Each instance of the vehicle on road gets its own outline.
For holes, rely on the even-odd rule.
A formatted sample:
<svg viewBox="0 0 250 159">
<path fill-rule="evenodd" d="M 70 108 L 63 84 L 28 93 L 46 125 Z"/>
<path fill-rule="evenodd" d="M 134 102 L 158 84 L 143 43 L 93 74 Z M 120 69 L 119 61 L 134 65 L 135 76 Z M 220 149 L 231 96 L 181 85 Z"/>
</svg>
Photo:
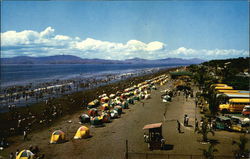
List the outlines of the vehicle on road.
<svg viewBox="0 0 250 159">
<path fill-rule="evenodd" d="M 233 99 L 229 99 L 229 103 L 227 104 L 220 104 L 219 106 L 219 110 L 223 113 L 230 113 L 228 112 L 235 113 L 240 113 L 244 110 L 243 109 L 246 105 L 250 105 L 250 98 L 231 98 Z"/>
<path fill-rule="evenodd" d="M 250 117 L 250 105 L 246 105 L 243 109 L 242 114 L 246 116 Z"/>
<path fill-rule="evenodd" d="M 231 121 L 229 117 L 221 116 L 217 116 L 215 120 L 216 122 L 215 127 L 216 125 L 216 129 L 224 130 L 228 130 L 230 125 L 231 125 Z"/>
<path fill-rule="evenodd" d="M 144 126 L 143 129 L 144 130 L 149 131 L 146 133 L 144 133 L 144 141 L 148 144 L 148 148 L 151 150 L 158 149 L 163 149 L 165 144 L 165 140 L 163 136 L 162 135 L 162 123 L 155 123 L 153 124 L 149 124 Z"/>
</svg>

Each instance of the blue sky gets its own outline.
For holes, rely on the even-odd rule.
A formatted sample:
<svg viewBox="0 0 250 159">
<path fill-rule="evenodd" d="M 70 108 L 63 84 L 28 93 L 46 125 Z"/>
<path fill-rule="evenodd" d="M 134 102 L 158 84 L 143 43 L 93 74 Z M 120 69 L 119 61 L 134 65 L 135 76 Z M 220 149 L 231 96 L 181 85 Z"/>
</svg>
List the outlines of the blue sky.
<svg viewBox="0 0 250 159">
<path fill-rule="evenodd" d="M 2 57 L 10 57 L 23 55 L 34 56 L 45 56 L 57 54 L 71 54 L 86 58 L 126 59 L 127 58 L 140 57 L 150 59 L 173 57 L 213 59 L 246 56 L 249 54 L 249 19 L 248 15 L 249 11 L 248 1 L 231 1 L 227 2 L 223 1 L 208 1 L 204 2 L 190 1 L 175 2 L 171 1 L 88 1 L 40 1 L 36 2 L 32 1 L 21 2 L 13 1 L 4 1 L 2 4 L 1 25 Z"/>
</svg>

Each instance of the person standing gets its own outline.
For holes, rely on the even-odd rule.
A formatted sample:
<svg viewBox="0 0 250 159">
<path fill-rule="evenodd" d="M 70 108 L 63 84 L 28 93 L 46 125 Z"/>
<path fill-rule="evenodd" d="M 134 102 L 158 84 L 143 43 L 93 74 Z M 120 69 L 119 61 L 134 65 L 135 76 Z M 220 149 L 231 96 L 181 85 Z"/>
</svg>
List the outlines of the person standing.
<svg viewBox="0 0 250 159">
<path fill-rule="evenodd" d="M 9 159 L 14 159 L 14 155 L 12 151 L 9 156 Z"/>
<path fill-rule="evenodd" d="M 186 126 L 187 116 L 185 113 L 184 118 L 184 126 Z"/>
<path fill-rule="evenodd" d="M 23 140 L 26 141 L 27 139 L 27 131 L 25 129 L 23 132 Z"/>
<path fill-rule="evenodd" d="M 181 125 L 179 121 L 177 119 L 177 129 L 180 134 L 181 132 L 181 130 L 180 129 Z"/>
<path fill-rule="evenodd" d="M 15 156 L 17 157 L 19 153 L 19 149 L 17 149 L 16 152 Z"/>
<path fill-rule="evenodd" d="M 186 126 L 188 126 L 189 118 L 190 117 L 186 116 Z"/>
</svg>

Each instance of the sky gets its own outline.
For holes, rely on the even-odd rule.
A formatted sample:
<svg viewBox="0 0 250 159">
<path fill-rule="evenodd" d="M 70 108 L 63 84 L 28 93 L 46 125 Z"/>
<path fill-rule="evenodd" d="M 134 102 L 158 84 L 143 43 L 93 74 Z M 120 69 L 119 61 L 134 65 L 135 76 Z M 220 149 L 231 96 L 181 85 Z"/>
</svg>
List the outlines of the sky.
<svg viewBox="0 0 250 159">
<path fill-rule="evenodd" d="M 205 60 L 244 57 L 249 56 L 249 6 L 247 1 L 206 1 L 202 2 L 194 1 L 35 1 L 3 1 L 1 7 L 1 57 L 30 56 L 36 57 L 67 54 L 68 55 L 75 55 L 84 58 L 96 58 L 121 60 L 133 58 L 158 59 L 168 58 L 172 57 L 177 58 L 200 58 Z"/>
</svg>

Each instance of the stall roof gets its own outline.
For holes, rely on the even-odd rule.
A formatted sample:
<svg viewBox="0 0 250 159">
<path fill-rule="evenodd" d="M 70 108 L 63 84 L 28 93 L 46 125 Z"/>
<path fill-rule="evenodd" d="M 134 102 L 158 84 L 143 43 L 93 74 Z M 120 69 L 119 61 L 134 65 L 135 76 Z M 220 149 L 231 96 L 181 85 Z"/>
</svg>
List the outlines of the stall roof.
<svg viewBox="0 0 250 159">
<path fill-rule="evenodd" d="M 145 130 L 146 129 L 159 128 L 162 126 L 162 123 L 155 123 L 153 124 L 149 124 L 144 126 L 143 129 Z"/>
</svg>

